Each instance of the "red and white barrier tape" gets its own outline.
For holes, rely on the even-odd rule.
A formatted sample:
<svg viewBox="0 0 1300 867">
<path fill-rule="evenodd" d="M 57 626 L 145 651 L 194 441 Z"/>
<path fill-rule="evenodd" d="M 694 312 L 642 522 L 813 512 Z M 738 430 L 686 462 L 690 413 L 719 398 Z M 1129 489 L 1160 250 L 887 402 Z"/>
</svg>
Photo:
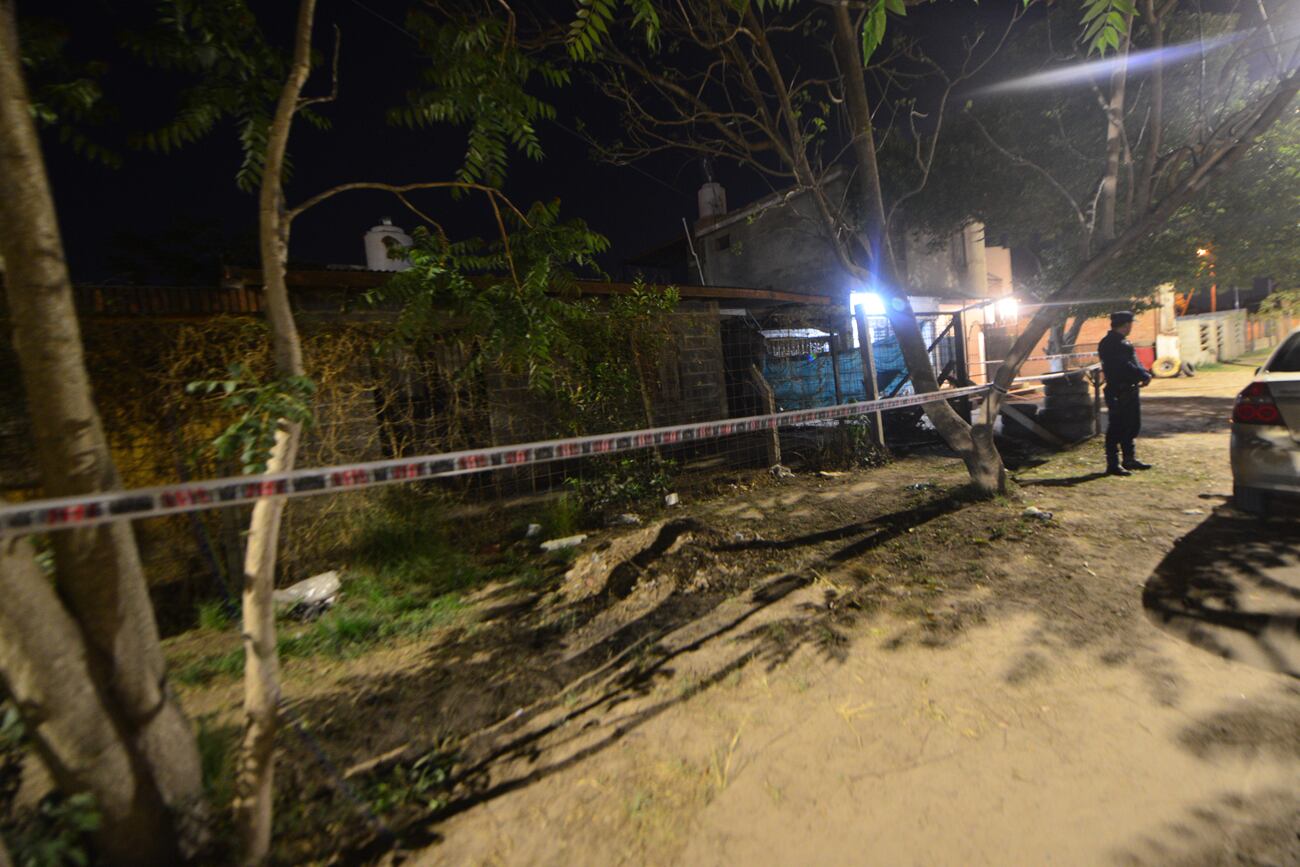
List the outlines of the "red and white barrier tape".
<svg viewBox="0 0 1300 867">
<path fill-rule="evenodd" d="M 1034 381 L 1041 382 L 1075 375 L 1086 372 L 1101 369 L 1100 363 L 1072 370 L 1060 371 L 1044 374 L 1018 377 L 1012 380 L 1012 383 Z"/>
<path fill-rule="evenodd" d="M 740 418 L 406 458 L 185 483 L 175 485 L 38 500 L 0 506 L 0 535 L 26 534 L 64 528 L 87 526 L 114 520 L 149 517 L 250 503 L 267 496 L 300 497 L 420 479 L 440 478 L 596 455 L 603 455 L 774 429 L 782 426 L 837 419 L 975 395 L 986 391 L 992 386 L 982 385 L 957 389 Z"/>
<path fill-rule="evenodd" d="M 1087 352 L 1037 356 L 1031 356 L 1024 361 L 1048 361 L 1060 359 L 1097 357 L 1098 353 L 1095 351 Z M 989 365 L 1005 363 L 1005 359 L 993 359 L 995 360 L 975 361 L 969 363 L 973 365 Z"/>
</svg>

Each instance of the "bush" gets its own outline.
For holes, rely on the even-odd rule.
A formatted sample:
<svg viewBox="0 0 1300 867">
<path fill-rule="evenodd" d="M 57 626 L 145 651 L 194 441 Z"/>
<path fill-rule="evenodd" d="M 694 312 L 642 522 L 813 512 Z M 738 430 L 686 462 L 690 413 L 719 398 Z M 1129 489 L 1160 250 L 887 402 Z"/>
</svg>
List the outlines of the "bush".
<svg viewBox="0 0 1300 867">
<path fill-rule="evenodd" d="M 585 474 L 577 478 L 569 478 L 566 483 L 576 495 L 584 511 L 595 519 L 648 500 L 657 500 L 670 491 L 673 479 L 672 474 L 674 464 L 652 453 L 641 453 L 627 456 L 593 460 L 584 468 Z"/>
</svg>

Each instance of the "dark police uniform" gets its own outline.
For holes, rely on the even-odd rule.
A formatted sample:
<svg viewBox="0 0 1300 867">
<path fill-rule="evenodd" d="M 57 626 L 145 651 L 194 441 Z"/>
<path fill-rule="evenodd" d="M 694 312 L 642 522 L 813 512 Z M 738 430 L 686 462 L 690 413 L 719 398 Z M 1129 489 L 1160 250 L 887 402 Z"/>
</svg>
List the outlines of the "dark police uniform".
<svg viewBox="0 0 1300 867">
<path fill-rule="evenodd" d="M 1099 343 L 1098 352 L 1106 382 L 1104 392 L 1109 417 L 1105 440 L 1108 469 L 1114 470 L 1120 466 L 1120 454 L 1122 450 L 1124 465 L 1135 463 L 1135 439 L 1140 431 L 1141 423 L 1139 389 L 1151 381 L 1151 376 L 1137 359 L 1135 348 L 1127 338 L 1112 329 Z"/>
</svg>

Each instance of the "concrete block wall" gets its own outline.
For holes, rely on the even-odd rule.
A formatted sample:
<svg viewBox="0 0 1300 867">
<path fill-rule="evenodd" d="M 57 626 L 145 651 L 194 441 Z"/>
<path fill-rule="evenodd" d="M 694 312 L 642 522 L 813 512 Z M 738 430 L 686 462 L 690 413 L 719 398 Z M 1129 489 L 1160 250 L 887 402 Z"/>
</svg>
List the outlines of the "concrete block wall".
<svg viewBox="0 0 1300 867">
<path fill-rule="evenodd" d="M 658 367 L 658 381 L 652 393 L 652 408 L 655 426 L 661 426 L 727 418 L 726 382 L 718 304 L 711 302 L 683 302 L 672 318 L 673 342 L 661 358 Z"/>
<path fill-rule="evenodd" d="M 1217 313 L 1180 317 L 1177 322 L 1182 360 L 1197 364 L 1215 363 L 1236 358 L 1250 351 L 1247 339 L 1247 313 L 1242 309 Z"/>
</svg>

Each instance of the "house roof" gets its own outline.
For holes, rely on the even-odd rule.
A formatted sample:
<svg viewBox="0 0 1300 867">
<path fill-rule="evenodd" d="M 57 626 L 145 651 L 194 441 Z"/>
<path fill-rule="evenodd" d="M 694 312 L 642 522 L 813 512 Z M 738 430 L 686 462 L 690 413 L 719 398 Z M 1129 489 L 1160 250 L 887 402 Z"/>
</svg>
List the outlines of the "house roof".
<svg viewBox="0 0 1300 867">
<path fill-rule="evenodd" d="M 729 211 L 724 215 L 714 220 L 697 222 L 694 233 L 698 239 L 726 228 L 757 213 L 780 204 L 788 200 L 805 194 L 808 190 L 800 186 L 792 186 L 784 190 L 778 191 L 740 208 Z M 822 183 L 836 180 L 844 175 L 844 167 L 835 166 L 822 176 Z"/>
<path fill-rule="evenodd" d="M 290 290 L 322 291 L 359 290 L 374 288 L 383 284 L 394 272 L 318 269 L 290 269 L 286 275 L 286 281 Z M 821 306 L 833 304 L 833 300 L 827 295 L 810 295 L 772 290 L 735 287 L 681 285 L 676 287 L 683 300 L 743 300 L 764 303 L 797 303 Z M 579 279 L 577 284 L 585 295 L 614 295 L 632 293 L 634 283 Z M 224 270 L 223 278 L 226 285 L 239 285 L 247 287 L 261 287 L 261 270 L 229 267 Z"/>
</svg>

